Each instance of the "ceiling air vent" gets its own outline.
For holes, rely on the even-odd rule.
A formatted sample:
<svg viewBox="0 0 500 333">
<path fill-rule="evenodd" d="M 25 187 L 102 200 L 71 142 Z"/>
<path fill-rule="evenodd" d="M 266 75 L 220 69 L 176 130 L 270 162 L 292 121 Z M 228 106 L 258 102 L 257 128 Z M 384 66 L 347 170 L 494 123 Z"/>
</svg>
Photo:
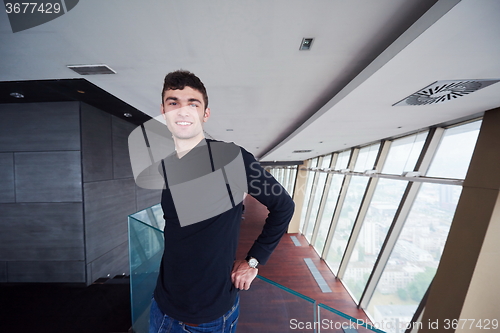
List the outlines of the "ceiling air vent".
<svg viewBox="0 0 500 333">
<path fill-rule="evenodd" d="M 393 106 L 418 105 L 425 105 L 443 103 L 460 97 L 466 95 L 500 81 L 500 80 L 445 80 L 443 81 L 437 81 L 394 104 Z"/>
<path fill-rule="evenodd" d="M 99 64 L 101 65 L 68 65 L 67 67 L 71 69 L 77 73 L 81 75 L 90 75 L 111 74 L 116 74 L 116 72 L 108 66 L 103 64 Z"/>
<path fill-rule="evenodd" d="M 313 151 L 311 150 L 307 150 L 307 149 L 305 150 L 295 150 L 291 153 L 308 153 Z"/>
</svg>

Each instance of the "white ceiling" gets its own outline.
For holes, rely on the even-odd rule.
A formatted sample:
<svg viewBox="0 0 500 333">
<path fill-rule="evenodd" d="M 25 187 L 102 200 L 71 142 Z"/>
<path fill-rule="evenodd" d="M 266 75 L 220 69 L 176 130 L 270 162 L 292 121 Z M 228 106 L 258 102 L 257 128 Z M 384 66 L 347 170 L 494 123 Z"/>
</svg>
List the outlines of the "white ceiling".
<svg viewBox="0 0 500 333">
<path fill-rule="evenodd" d="M 212 138 L 238 143 L 266 161 L 298 160 L 414 131 L 500 106 L 500 83 L 441 105 L 394 107 L 390 105 L 437 80 L 500 78 L 500 0 L 441 0 L 433 7 L 435 0 L 319 0 L 245 1 L 224 0 L 214 1 L 159 1 L 85 0 L 63 16 L 42 25 L 13 34 L 4 10 L 0 12 L 0 81 L 82 78 L 65 66 L 75 64 L 106 64 L 116 71 L 116 75 L 85 76 L 86 79 L 138 109 L 154 117 L 158 115 L 163 77 L 170 71 L 181 68 L 191 70 L 203 80 L 208 90 L 212 115 L 205 129 Z M 302 37 L 315 37 L 311 51 L 298 51 Z M 309 154 L 291 154 L 296 149 L 313 149 Z"/>
</svg>

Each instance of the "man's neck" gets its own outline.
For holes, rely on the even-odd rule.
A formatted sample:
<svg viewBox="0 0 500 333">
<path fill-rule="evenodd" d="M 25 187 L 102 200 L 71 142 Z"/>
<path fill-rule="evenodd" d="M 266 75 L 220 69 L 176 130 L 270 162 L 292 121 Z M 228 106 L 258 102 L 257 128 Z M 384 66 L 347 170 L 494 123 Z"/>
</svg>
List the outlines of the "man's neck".
<svg viewBox="0 0 500 333">
<path fill-rule="evenodd" d="M 192 149 L 198 145 L 201 141 L 205 139 L 203 135 L 198 137 L 192 138 L 187 140 L 177 139 L 174 137 L 175 148 L 179 159 L 186 155 Z"/>
</svg>

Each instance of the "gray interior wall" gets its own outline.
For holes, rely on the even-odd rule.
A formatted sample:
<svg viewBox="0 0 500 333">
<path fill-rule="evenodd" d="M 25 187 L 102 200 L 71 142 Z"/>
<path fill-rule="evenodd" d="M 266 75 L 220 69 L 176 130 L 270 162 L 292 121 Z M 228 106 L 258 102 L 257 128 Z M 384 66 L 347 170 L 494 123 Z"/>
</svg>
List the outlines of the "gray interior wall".
<svg viewBox="0 0 500 333">
<path fill-rule="evenodd" d="M 128 248 L 127 215 L 160 202 L 160 192 L 154 191 L 138 190 L 134 181 L 128 153 L 128 135 L 136 126 L 125 121 L 86 104 L 81 104 L 83 180 L 84 199 L 85 205 L 84 212 L 85 220 L 87 280 L 91 282 L 101 277 L 112 276 L 122 274 L 129 274 L 128 259 Z"/>
<path fill-rule="evenodd" d="M 81 102 L 59 102 L 55 103 L 0 104 L 0 190 L 0 282 L 80 282 L 89 284 L 101 277 L 128 273 L 127 215 L 160 202 L 160 192 L 140 189 L 134 184 L 128 153 L 128 135 L 136 126 Z"/>
<path fill-rule="evenodd" d="M 0 282 L 85 282 L 85 266 L 80 141 L 80 119 L 78 102 L 62 102 L 58 103 L 14 104 L 0 104 L 0 115 L 2 119 L 0 123 Z"/>
</svg>

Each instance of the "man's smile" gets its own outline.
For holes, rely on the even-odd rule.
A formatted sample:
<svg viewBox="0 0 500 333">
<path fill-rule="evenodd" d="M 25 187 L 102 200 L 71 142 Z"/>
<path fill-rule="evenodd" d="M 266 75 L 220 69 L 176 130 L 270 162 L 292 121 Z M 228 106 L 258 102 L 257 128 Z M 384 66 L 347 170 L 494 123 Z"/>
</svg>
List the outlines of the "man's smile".
<svg viewBox="0 0 500 333">
<path fill-rule="evenodd" d="M 183 126 L 187 126 L 192 125 L 192 122 L 182 121 L 176 122 L 177 125 Z"/>
</svg>

